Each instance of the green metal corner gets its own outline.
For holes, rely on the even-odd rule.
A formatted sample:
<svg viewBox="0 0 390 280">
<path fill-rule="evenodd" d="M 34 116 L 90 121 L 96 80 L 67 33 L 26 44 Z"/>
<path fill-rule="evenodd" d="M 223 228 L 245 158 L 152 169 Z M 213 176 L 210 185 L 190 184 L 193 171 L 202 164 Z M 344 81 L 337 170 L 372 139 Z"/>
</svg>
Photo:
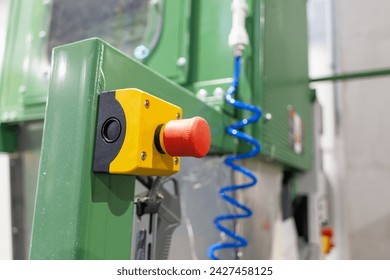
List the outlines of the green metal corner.
<svg viewBox="0 0 390 280">
<path fill-rule="evenodd" d="M 104 49 L 103 44 L 98 40 L 91 40 L 57 49 L 55 53 L 46 114 L 37 193 L 30 258 L 35 259 L 130 259 L 131 225 L 133 210 L 134 178 L 130 176 L 111 176 L 106 174 L 98 176 L 92 172 L 92 166 L 96 117 L 97 98 L 102 86 L 100 65 Z"/>
</svg>

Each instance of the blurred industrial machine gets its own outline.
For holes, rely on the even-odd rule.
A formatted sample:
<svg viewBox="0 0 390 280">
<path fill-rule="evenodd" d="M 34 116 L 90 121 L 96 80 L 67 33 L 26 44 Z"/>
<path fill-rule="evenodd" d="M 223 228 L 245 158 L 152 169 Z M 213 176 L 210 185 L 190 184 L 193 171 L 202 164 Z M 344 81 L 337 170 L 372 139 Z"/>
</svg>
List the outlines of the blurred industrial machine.
<svg viewBox="0 0 390 280">
<path fill-rule="evenodd" d="M 13 259 L 52 259 L 248 259 L 321 259 L 332 249 L 332 233 L 325 180 L 322 174 L 319 145 L 321 110 L 316 101 L 315 92 L 309 88 L 307 39 L 306 0 L 147 0 L 27 0 L 9 1 L 8 27 L 0 80 L 0 151 L 7 153 L 11 198 Z"/>
</svg>

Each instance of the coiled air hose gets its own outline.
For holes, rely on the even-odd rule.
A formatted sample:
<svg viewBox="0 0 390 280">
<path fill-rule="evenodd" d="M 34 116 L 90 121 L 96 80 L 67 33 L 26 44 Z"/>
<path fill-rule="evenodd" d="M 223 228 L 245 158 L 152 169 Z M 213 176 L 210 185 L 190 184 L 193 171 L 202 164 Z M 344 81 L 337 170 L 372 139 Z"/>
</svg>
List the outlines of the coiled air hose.
<svg viewBox="0 0 390 280">
<path fill-rule="evenodd" d="M 235 171 L 240 172 L 250 179 L 248 183 L 237 185 L 231 185 L 222 187 L 219 191 L 219 196 L 227 202 L 241 210 L 240 213 L 230 214 L 225 214 L 215 217 L 214 224 L 219 231 L 224 233 L 234 241 L 215 244 L 209 247 L 208 252 L 209 258 L 215 260 L 219 259 L 216 255 L 216 251 L 224 249 L 235 249 L 247 246 L 248 242 L 244 237 L 229 229 L 223 225 L 223 222 L 239 219 L 249 218 L 252 214 L 252 211 L 249 207 L 238 201 L 232 196 L 234 192 L 241 189 L 246 189 L 256 185 L 257 181 L 256 175 L 246 168 L 237 164 L 236 160 L 248 159 L 254 157 L 260 153 L 261 149 L 261 145 L 256 139 L 241 131 L 246 125 L 255 123 L 260 119 L 262 112 L 258 107 L 253 105 L 244 103 L 233 98 L 237 90 L 240 78 L 241 64 L 241 55 L 236 55 L 235 57 L 233 81 L 226 94 L 226 102 L 237 109 L 249 111 L 253 113 L 250 117 L 241 120 L 227 127 L 227 133 L 232 136 L 238 138 L 239 140 L 247 142 L 253 146 L 253 149 L 248 152 L 229 156 L 224 160 L 225 164 Z"/>
</svg>

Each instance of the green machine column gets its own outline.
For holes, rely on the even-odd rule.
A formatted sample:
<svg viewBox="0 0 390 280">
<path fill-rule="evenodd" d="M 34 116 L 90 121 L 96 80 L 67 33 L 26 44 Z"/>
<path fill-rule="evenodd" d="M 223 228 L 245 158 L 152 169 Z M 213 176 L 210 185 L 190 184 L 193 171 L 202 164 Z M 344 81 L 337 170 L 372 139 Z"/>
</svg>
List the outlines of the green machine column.
<svg viewBox="0 0 390 280">
<path fill-rule="evenodd" d="M 105 91 L 132 87 L 139 88 L 181 107 L 185 118 L 197 115 L 204 117 L 209 123 L 212 134 L 212 153 L 234 152 L 237 148 L 233 140 L 225 137 L 225 128 L 233 119 L 213 109 L 197 99 L 188 91 L 126 56 L 99 39 L 91 39 L 80 42 L 55 48 L 53 57 L 42 149 L 30 255 L 30 259 L 130 259 L 132 234 L 133 204 L 135 180 L 133 176 L 101 174 L 92 173 L 98 99 L 98 93 Z"/>
<path fill-rule="evenodd" d="M 53 64 L 49 98 L 47 108 L 41 157 L 31 250 L 30 259 L 130 259 L 131 225 L 133 210 L 134 178 L 130 176 L 114 176 L 106 174 L 94 175 L 91 168 L 93 157 L 95 133 L 94 128 L 96 121 L 97 93 L 104 83 L 99 74 L 99 59 L 101 55 L 97 41 L 91 41 L 65 49 L 58 48 L 55 52 L 55 60 Z"/>
</svg>

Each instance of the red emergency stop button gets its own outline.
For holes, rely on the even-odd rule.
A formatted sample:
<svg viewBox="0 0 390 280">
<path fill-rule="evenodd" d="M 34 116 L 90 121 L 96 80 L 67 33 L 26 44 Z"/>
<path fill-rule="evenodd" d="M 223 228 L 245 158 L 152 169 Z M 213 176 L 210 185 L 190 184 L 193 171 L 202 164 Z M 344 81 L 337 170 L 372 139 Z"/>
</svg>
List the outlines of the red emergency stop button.
<svg viewBox="0 0 390 280">
<path fill-rule="evenodd" d="M 157 128 L 159 136 L 155 138 L 155 143 L 158 150 L 172 156 L 184 156 L 202 158 L 208 153 L 210 147 L 211 139 L 210 129 L 206 120 L 200 117 L 195 117 L 190 119 L 176 120 L 170 121 L 159 129 Z"/>
</svg>

